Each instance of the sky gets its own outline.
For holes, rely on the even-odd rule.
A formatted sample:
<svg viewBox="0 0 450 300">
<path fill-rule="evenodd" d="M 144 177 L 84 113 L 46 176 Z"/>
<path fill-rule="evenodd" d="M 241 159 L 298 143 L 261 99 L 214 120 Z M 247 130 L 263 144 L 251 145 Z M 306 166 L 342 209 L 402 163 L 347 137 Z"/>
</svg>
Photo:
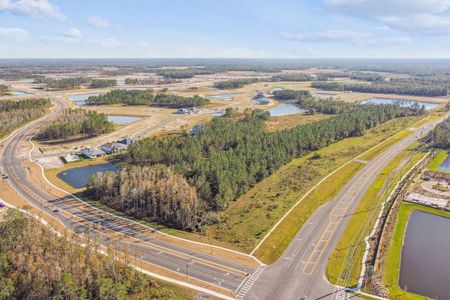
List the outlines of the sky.
<svg viewBox="0 0 450 300">
<path fill-rule="evenodd" d="M 450 58 L 450 0 L 139 0 L 0 0 L 0 58 Z"/>
</svg>

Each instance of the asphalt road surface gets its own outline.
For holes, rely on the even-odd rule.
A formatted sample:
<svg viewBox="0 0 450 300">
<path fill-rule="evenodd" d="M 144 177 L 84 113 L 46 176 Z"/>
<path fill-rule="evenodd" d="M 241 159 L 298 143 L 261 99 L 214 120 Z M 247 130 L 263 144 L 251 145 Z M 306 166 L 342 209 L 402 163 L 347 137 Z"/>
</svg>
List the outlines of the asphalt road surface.
<svg viewBox="0 0 450 300">
<path fill-rule="evenodd" d="M 234 293 L 248 275 L 255 271 L 255 267 L 240 264 L 233 261 L 224 259 L 202 252 L 197 252 L 163 240 L 156 237 L 157 233 L 153 230 L 147 227 L 96 209 L 79 200 L 72 196 L 59 198 L 27 178 L 27 172 L 22 164 L 25 158 L 19 155 L 21 146 L 29 140 L 33 132 L 43 124 L 52 120 L 66 105 L 64 100 L 55 98 L 56 107 L 55 111 L 43 119 L 14 133 L 4 144 L 3 152 L 0 157 L 0 165 L 5 173 L 9 176 L 9 180 L 14 189 L 30 202 L 43 211 L 58 219 L 71 231 L 81 235 L 88 236 L 106 246 L 113 244 L 118 250 L 127 250 L 131 257 L 181 274 L 186 278 L 194 278 L 230 291 Z"/>
<path fill-rule="evenodd" d="M 439 122 L 432 122 L 417 128 L 413 134 L 387 149 L 370 162 L 350 180 L 333 200 L 322 206 L 314 213 L 297 234 L 280 259 L 275 263 L 265 268 L 258 276 L 254 275 L 245 282 L 238 292 L 238 298 L 251 299 L 281 299 L 285 300 L 296 299 L 346 299 L 352 297 L 328 282 L 325 276 L 325 272 L 328 260 L 354 210 L 364 195 L 369 186 L 373 183 L 376 177 L 393 158 L 436 125 Z"/>
</svg>

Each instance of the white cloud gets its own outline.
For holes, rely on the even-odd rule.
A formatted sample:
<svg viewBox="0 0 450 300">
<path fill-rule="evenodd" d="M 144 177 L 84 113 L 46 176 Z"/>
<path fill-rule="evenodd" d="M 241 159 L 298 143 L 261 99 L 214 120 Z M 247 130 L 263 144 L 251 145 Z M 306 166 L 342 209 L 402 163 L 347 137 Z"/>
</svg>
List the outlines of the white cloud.
<svg viewBox="0 0 450 300">
<path fill-rule="evenodd" d="M 21 15 L 37 17 L 50 17 L 59 21 L 66 21 L 67 17 L 61 13 L 58 7 L 52 4 L 46 0 L 20 0 L 16 1 L 6 0 L 0 0 L 0 11 L 7 11 L 17 15 Z"/>
<path fill-rule="evenodd" d="M 450 30 L 450 18 L 448 11 L 450 8 L 450 0 L 357 0 L 324 0 L 325 5 L 331 10 L 356 17 L 383 22 L 386 25 L 391 28 L 407 31 L 422 31 L 437 34 L 447 34 Z"/>
<path fill-rule="evenodd" d="M 0 27 L 0 38 L 5 38 L 12 39 L 17 41 L 22 40 L 28 37 L 28 33 L 26 30 L 19 28 L 10 28 Z"/>
<path fill-rule="evenodd" d="M 111 25 L 110 21 L 104 18 L 97 16 L 91 16 L 87 18 L 87 24 L 92 27 L 94 28 L 101 29 L 110 28 L 111 26 Z"/>
<path fill-rule="evenodd" d="M 76 28 L 72 28 L 63 32 L 63 36 L 67 38 L 74 39 L 81 39 L 83 36 L 82 32 L 78 29 Z"/>
<path fill-rule="evenodd" d="M 117 47 L 121 45 L 121 43 L 119 40 L 112 38 L 103 38 L 105 39 L 100 39 L 95 41 L 95 45 L 96 44 L 103 47 L 109 48 L 113 48 Z"/>
</svg>

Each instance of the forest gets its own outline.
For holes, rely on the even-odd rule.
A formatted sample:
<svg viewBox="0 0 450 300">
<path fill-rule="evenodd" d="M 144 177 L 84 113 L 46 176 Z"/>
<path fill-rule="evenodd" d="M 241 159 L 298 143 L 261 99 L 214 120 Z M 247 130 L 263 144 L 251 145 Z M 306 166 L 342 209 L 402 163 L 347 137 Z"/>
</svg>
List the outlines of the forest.
<svg viewBox="0 0 450 300">
<path fill-rule="evenodd" d="M 170 94 L 160 93 L 155 95 L 152 90 L 113 90 L 103 95 L 89 97 L 86 103 L 89 105 L 123 104 L 132 105 L 145 105 L 162 107 L 175 108 L 195 107 L 209 104 L 210 102 L 207 98 L 201 97 L 196 95 L 192 97 L 186 97 Z"/>
<path fill-rule="evenodd" d="M 306 74 L 297 74 L 293 73 L 295 74 L 283 74 L 275 75 L 271 77 L 271 81 L 275 82 L 286 81 L 296 81 L 300 82 L 305 81 L 313 81 L 314 79 L 315 78 L 310 75 Z"/>
<path fill-rule="evenodd" d="M 349 91 L 367 93 L 397 94 L 405 95 L 422 96 L 427 96 L 431 97 L 438 96 L 447 96 L 448 92 L 447 88 L 442 86 L 428 85 L 397 84 L 383 83 L 364 84 L 352 83 L 326 82 L 328 81 L 316 81 L 311 84 L 312 87 L 324 90 L 345 91 Z"/>
<path fill-rule="evenodd" d="M 194 230 L 196 223 L 197 194 L 195 187 L 190 186 L 183 176 L 174 172 L 171 168 L 164 165 L 156 165 L 152 166 L 131 166 L 121 169 L 119 173 L 109 172 L 99 174 L 90 178 L 87 188 L 87 194 L 107 205 L 115 209 L 140 218 L 158 222 L 167 226 L 187 230 Z"/>
<path fill-rule="evenodd" d="M 93 111 L 87 111 L 79 108 L 77 109 L 67 109 L 50 125 L 44 128 L 38 133 L 37 138 L 43 140 L 65 139 L 82 135 L 85 136 L 97 135 L 107 133 L 113 131 L 113 124 L 109 122 L 106 115 L 104 114 Z"/>
<path fill-rule="evenodd" d="M 241 88 L 245 85 L 255 83 L 259 81 L 259 79 L 257 78 L 242 78 L 240 79 L 234 79 L 223 81 L 215 82 L 213 86 L 218 89 L 232 89 Z"/>
<path fill-rule="evenodd" d="M 48 77 L 43 76 L 39 76 L 35 78 L 34 83 L 43 84 L 45 84 L 47 89 L 52 90 L 61 90 L 79 88 L 82 84 L 86 84 L 90 81 L 89 78 L 81 77 L 75 77 L 56 79 Z"/>
<path fill-rule="evenodd" d="M 48 99 L 28 99 L 24 100 L 17 101 L 11 100 L 4 100 L 0 101 L 0 137 L 4 136 L 12 131 L 17 128 L 26 123 L 36 119 L 44 115 L 48 110 L 51 105 L 51 101 Z"/>
<path fill-rule="evenodd" d="M 90 84 L 89 87 L 92 88 L 100 88 L 113 87 L 117 85 L 117 81 L 116 80 L 104 79 L 93 79 Z"/>
<path fill-rule="evenodd" d="M 190 68 L 186 69 L 167 69 L 159 70 L 156 74 L 165 78 L 174 79 L 184 79 L 191 78 L 197 75 L 205 75 L 214 73 L 214 71 L 198 68 Z"/>
<path fill-rule="evenodd" d="M 9 86 L 1 84 L 0 85 L 0 96 L 10 95 L 8 94 L 10 94 L 10 90 Z"/>
<path fill-rule="evenodd" d="M 164 78 L 163 79 L 149 78 L 126 78 L 125 80 L 125 84 L 128 85 L 140 85 L 159 84 L 166 84 L 177 83 L 182 82 L 178 79 Z"/>
<path fill-rule="evenodd" d="M 95 250 L 96 246 L 92 241 L 84 242 L 88 246 L 82 247 L 75 243 L 67 240 L 67 235 L 59 237 L 35 219 L 16 210 L 9 209 L 0 225 L 0 299 L 35 299 L 39 300 L 52 299 L 106 299 L 110 300 L 141 299 L 173 299 L 177 296 L 172 288 L 168 288 L 135 270 L 129 265 L 111 258 L 116 252 L 112 245 L 107 251 L 111 256 L 102 255 Z M 128 261 L 132 261 L 132 257 L 128 257 Z"/>
<path fill-rule="evenodd" d="M 447 117 L 444 121 L 438 124 L 435 128 L 432 133 L 434 146 L 446 149 L 450 149 L 450 117 Z"/>
<path fill-rule="evenodd" d="M 196 187 L 199 200 L 206 211 L 215 211 L 224 209 L 235 199 L 246 192 L 253 186 L 292 159 L 306 154 L 348 137 L 359 136 L 367 129 L 394 118 L 412 115 L 420 113 L 416 110 L 389 105 L 364 105 L 330 118 L 272 133 L 267 133 L 264 120 L 268 116 L 260 111 L 247 111 L 246 116 L 240 119 L 224 118 L 215 118 L 202 129 L 201 133 L 196 135 L 159 137 L 152 137 L 144 139 L 130 147 L 127 156 L 127 161 L 133 165 L 148 165 L 163 164 L 173 167 L 176 172 L 185 176 L 190 184 Z"/>
</svg>

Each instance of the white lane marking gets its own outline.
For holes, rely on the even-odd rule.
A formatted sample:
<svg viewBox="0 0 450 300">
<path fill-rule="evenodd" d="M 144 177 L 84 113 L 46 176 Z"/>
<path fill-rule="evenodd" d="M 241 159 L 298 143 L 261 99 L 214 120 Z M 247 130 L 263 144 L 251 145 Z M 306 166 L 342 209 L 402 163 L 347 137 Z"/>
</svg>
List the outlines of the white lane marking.
<svg viewBox="0 0 450 300">
<path fill-rule="evenodd" d="M 266 266 L 260 266 L 260 267 L 255 270 L 255 271 L 248 280 L 244 281 L 243 284 L 242 288 L 239 287 L 235 290 L 237 291 L 239 290 L 239 292 L 236 297 L 236 299 L 240 300 L 244 299 L 245 296 L 250 289 L 263 272 Z"/>
</svg>

